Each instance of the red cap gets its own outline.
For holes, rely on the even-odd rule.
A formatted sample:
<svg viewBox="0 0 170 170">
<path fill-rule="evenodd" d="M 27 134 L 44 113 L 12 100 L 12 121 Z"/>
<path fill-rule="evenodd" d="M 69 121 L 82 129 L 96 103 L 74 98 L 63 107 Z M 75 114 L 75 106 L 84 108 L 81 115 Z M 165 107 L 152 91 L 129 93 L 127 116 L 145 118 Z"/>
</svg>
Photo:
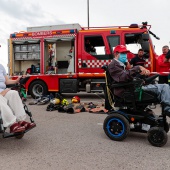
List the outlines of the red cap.
<svg viewBox="0 0 170 170">
<path fill-rule="evenodd" d="M 128 50 L 127 49 L 124 45 L 117 45 L 114 49 L 113 53 L 117 53 L 115 52 L 122 53 L 126 53 L 130 51 Z"/>
</svg>

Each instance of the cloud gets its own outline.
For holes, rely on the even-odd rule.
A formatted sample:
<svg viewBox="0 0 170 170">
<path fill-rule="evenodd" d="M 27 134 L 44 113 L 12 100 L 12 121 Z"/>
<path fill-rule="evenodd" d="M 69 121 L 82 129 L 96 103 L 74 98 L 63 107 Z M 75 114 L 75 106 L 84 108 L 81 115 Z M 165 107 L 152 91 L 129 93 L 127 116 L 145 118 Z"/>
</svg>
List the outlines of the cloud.
<svg viewBox="0 0 170 170">
<path fill-rule="evenodd" d="M 13 18 L 29 20 L 33 18 L 31 17 L 39 17 L 43 16 L 43 14 L 41 10 L 41 8 L 38 2 L 35 1 L 34 3 L 30 3 L 25 1 L 26 2 L 22 3 L 22 0 L 21 1 L 15 0 L 1 0 L 0 11 L 4 13 L 4 14 Z"/>
<path fill-rule="evenodd" d="M 10 25 L 12 25 L 14 24 L 16 29 L 23 28 L 30 26 L 36 26 L 50 24 L 63 23 L 61 20 L 57 19 L 58 18 L 51 13 L 47 11 L 43 10 L 42 6 L 43 5 L 36 1 L 20 0 L 22 1 L 14 0 L 1 0 L 0 10 L 1 12 L 1 16 L 5 16 L 5 20 L 7 19 Z"/>
<path fill-rule="evenodd" d="M 0 21 L 1 25 L 0 30 L 1 34 L 0 39 L 0 44 L 6 44 L 7 40 L 8 36 L 9 38 L 10 33 L 22 31 L 26 31 L 26 28 L 30 26 L 52 25 L 55 24 L 63 24 L 64 22 L 58 19 L 57 18 L 57 17 L 47 11 L 44 11 L 41 6 L 43 6 L 41 4 L 35 1 L 34 2 L 30 0 L 31 1 L 24 0 L 24 3 L 22 2 L 23 0 L 19 1 L 15 0 L 1 0 L 0 11 L 0 17 L 1 15 Z"/>
</svg>

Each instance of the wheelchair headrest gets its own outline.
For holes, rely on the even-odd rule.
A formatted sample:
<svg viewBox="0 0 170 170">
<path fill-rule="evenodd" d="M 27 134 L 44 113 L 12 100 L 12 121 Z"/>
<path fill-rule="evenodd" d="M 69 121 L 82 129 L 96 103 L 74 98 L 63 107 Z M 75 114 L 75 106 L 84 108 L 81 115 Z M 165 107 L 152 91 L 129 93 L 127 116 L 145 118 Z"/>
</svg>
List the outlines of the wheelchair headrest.
<svg viewBox="0 0 170 170">
<path fill-rule="evenodd" d="M 110 74 L 108 69 L 108 65 L 104 65 L 103 64 L 102 69 L 106 70 L 105 71 L 107 81 L 109 84 L 114 82 L 113 81 L 113 80 Z"/>
<path fill-rule="evenodd" d="M 108 70 L 108 65 L 102 65 L 104 66 L 100 67 L 106 71 Z"/>
</svg>

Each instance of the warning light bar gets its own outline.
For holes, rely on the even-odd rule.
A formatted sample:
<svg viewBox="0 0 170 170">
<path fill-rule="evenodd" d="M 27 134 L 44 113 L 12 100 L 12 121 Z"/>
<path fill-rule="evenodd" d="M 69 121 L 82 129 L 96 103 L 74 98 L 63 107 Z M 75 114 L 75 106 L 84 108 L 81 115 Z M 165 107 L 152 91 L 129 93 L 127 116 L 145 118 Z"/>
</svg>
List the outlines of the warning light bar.
<svg viewBox="0 0 170 170">
<path fill-rule="evenodd" d="M 44 36 L 58 35 L 61 34 L 72 34 L 76 33 L 76 30 L 72 29 L 70 30 L 59 30 L 49 31 L 51 30 L 47 31 L 43 31 L 31 32 L 24 32 L 14 33 L 9 36 L 12 38 L 16 38 L 25 37 L 29 37 Z"/>
<path fill-rule="evenodd" d="M 13 33 L 13 35 L 12 33 L 10 37 L 12 38 L 23 37 L 33 36 L 32 35 L 32 33 Z"/>
<path fill-rule="evenodd" d="M 71 34 L 75 33 L 75 30 L 64 30 L 60 31 L 52 31 L 53 36 L 54 35 L 59 34 Z"/>
</svg>

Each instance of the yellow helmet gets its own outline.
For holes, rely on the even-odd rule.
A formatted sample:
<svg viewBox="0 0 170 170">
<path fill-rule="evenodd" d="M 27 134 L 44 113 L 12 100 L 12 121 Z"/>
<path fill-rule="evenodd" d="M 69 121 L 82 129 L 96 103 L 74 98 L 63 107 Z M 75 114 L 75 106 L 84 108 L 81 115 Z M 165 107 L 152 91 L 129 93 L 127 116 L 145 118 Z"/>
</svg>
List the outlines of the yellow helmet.
<svg viewBox="0 0 170 170">
<path fill-rule="evenodd" d="M 56 98 L 53 99 L 52 100 L 51 98 L 50 103 L 55 104 L 60 104 L 61 100 L 60 102 L 60 99 Z"/>
</svg>

